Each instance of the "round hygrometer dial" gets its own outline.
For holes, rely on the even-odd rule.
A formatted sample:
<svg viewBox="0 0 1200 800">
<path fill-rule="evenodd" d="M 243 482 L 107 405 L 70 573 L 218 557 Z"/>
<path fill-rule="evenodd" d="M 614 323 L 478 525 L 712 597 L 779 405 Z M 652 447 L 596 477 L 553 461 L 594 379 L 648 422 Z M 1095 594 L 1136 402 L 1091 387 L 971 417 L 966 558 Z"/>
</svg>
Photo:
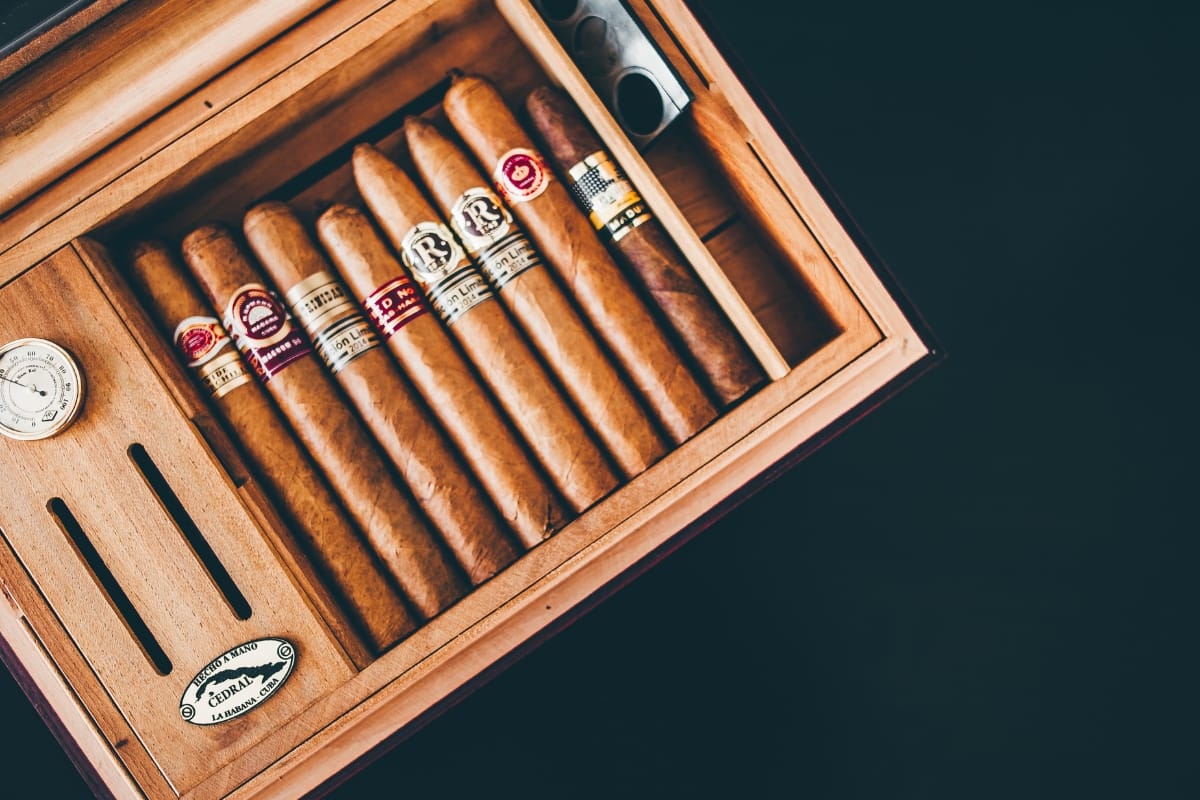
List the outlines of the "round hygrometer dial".
<svg viewBox="0 0 1200 800">
<path fill-rule="evenodd" d="M 77 362 L 66 350 L 54 343 L 43 339 L 27 338 L 10 342 L 0 347 L 0 434 L 16 440 L 36 440 L 51 437 L 68 427 L 76 418 L 82 405 L 84 393 L 83 375 Z"/>
</svg>

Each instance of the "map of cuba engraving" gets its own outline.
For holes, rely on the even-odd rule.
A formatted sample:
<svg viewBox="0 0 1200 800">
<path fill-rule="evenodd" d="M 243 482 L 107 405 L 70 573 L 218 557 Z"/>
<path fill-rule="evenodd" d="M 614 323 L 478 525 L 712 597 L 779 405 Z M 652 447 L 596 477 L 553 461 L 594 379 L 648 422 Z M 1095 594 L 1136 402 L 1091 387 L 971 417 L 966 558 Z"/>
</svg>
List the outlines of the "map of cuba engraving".
<svg viewBox="0 0 1200 800">
<path fill-rule="evenodd" d="M 296 649 L 289 641 L 275 638 L 266 638 L 245 643 L 226 651 L 208 664 L 190 681 L 180 700 L 180 715 L 185 721 L 200 725 L 211 725 L 241 717 L 255 708 L 277 692 L 291 675 L 296 663 Z"/>
</svg>

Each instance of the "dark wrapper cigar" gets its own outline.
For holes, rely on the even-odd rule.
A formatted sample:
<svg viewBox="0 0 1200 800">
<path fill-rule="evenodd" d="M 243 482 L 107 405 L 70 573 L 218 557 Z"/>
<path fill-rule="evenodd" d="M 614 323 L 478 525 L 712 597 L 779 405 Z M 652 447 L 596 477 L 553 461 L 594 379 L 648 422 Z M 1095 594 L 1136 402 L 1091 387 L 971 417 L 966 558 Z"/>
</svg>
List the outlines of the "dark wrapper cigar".
<svg viewBox="0 0 1200 800">
<path fill-rule="evenodd" d="M 473 583 L 479 584 L 516 559 L 517 550 L 504 533 L 503 526 L 486 497 L 475 484 L 424 407 L 381 344 L 381 340 L 339 279 L 335 277 L 296 215 L 283 203 L 264 203 L 250 210 L 244 220 L 246 239 L 261 264 L 282 292 L 292 312 L 380 445 L 404 479 L 418 504 L 437 528 Z"/>
<path fill-rule="evenodd" d="M 643 409 L 546 268 L 524 232 L 466 154 L 430 124 L 413 117 L 406 122 L 405 132 L 410 152 L 425 185 L 471 257 L 476 260 L 501 298 L 627 478 L 639 474 L 666 452 L 666 446 Z"/>
<path fill-rule="evenodd" d="M 492 177 L 501 194 L 598 333 L 632 379 L 642 397 L 677 444 L 687 439 L 717 417 L 715 408 L 600 241 L 590 223 L 551 172 L 495 87 L 479 77 L 456 77 L 444 99 L 444 109 L 458 133 Z"/>
<path fill-rule="evenodd" d="M 354 176 L 361 194 L 439 316 L 464 349 L 486 383 L 564 497 L 577 512 L 587 508 L 613 490 L 619 482 L 599 447 L 557 389 L 502 307 L 494 301 L 492 290 L 413 182 L 401 169 L 368 144 L 357 146 L 353 158 Z"/>
<path fill-rule="evenodd" d="M 534 465 L 438 320 L 430 312 L 422 293 L 407 276 L 362 211 L 337 204 L 326 211 L 317 222 L 318 237 L 357 299 L 364 305 L 386 343 L 489 494 L 502 515 L 526 547 L 534 546 L 564 525 L 567 514 L 557 494 Z"/>
<path fill-rule="evenodd" d="M 568 96 L 550 86 L 535 89 L 525 101 L 530 118 L 558 172 L 571 187 L 573 196 L 603 240 L 607 240 L 624 260 L 689 351 L 718 398 L 726 405 L 735 402 L 765 379 L 763 371 L 679 251 Z"/>
<path fill-rule="evenodd" d="M 183 242 L 183 257 L 215 307 L 224 309 L 225 327 L 345 505 L 349 513 L 413 605 L 425 619 L 433 616 L 464 594 L 463 582 L 414 504 L 396 483 L 381 453 L 348 406 L 279 300 L 264 286 L 263 277 L 224 228 L 209 225 L 190 233 Z"/>
<path fill-rule="evenodd" d="M 276 546 L 348 650 L 363 650 L 341 617 L 347 613 L 366 634 L 375 652 L 381 651 L 412 631 L 416 626 L 400 595 L 387 578 L 325 482 L 236 351 L 220 322 L 212 314 L 211 307 L 187 276 L 184 266 L 160 243 L 140 243 L 132 249 L 130 276 L 151 313 L 236 439 L 249 464 L 278 504 L 296 540 L 282 535 Z M 309 562 L 310 554 L 341 601 L 341 608 L 327 596 Z"/>
</svg>

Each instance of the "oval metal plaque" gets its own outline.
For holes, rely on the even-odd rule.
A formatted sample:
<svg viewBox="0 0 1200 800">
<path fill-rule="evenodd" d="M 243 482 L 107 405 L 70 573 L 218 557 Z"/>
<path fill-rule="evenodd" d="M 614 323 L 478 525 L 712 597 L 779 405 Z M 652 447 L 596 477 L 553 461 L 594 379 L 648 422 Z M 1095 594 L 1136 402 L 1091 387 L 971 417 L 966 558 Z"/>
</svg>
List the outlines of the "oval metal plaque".
<svg viewBox="0 0 1200 800">
<path fill-rule="evenodd" d="M 296 649 L 289 641 L 277 638 L 264 638 L 239 645 L 220 655 L 199 672 L 188 685 L 180 701 L 180 714 L 185 721 L 199 725 L 212 725 L 235 719 L 251 711 L 278 691 L 292 674 L 296 661 Z"/>
</svg>

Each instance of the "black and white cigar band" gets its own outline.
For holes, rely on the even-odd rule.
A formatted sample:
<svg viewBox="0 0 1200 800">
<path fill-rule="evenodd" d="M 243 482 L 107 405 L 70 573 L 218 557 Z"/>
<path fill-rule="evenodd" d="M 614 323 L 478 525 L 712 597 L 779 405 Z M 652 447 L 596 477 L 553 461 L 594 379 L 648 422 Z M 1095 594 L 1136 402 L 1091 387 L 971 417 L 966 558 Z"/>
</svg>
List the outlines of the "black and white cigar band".
<svg viewBox="0 0 1200 800">
<path fill-rule="evenodd" d="M 343 285 L 327 271 L 319 271 L 293 286 L 286 294 L 286 298 L 296 318 L 308 334 L 322 361 L 336 374 L 357 358 L 377 346 L 381 339 L 359 307 L 354 303 Z"/>
<path fill-rule="evenodd" d="M 467 251 L 481 267 L 494 289 L 498 291 L 524 271 L 542 263 L 536 251 L 499 197 L 488 187 L 475 187 L 465 191 L 452 206 L 450 216 L 451 225 Z"/>
<path fill-rule="evenodd" d="M 580 207 L 587 213 L 595 229 L 614 241 L 618 241 L 638 226 L 654 218 L 641 196 L 628 180 L 624 173 L 605 151 L 597 151 L 569 169 L 568 176 L 572 193 Z"/>
<path fill-rule="evenodd" d="M 465 252 L 455 236 L 441 222 L 419 222 L 401 240 L 401 254 L 414 279 L 424 291 L 432 307 L 446 324 L 452 324 L 473 307 L 494 296 L 485 279 Z"/>
</svg>

